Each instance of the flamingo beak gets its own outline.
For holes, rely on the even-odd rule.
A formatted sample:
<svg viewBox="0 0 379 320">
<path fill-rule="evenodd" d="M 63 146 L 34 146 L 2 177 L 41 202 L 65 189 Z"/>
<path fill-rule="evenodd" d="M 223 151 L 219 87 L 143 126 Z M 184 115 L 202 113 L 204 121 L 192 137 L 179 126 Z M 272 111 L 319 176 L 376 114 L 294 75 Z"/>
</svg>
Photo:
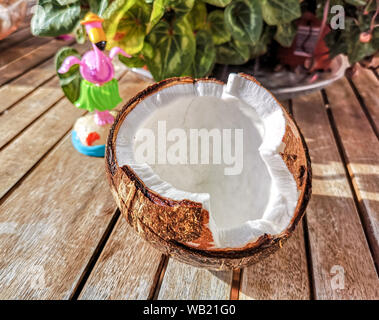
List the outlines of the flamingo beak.
<svg viewBox="0 0 379 320">
<path fill-rule="evenodd" d="M 106 37 L 103 29 L 101 28 L 91 28 L 88 32 L 89 40 L 97 46 L 100 50 L 104 50 L 106 45 Z"/>
</svg>

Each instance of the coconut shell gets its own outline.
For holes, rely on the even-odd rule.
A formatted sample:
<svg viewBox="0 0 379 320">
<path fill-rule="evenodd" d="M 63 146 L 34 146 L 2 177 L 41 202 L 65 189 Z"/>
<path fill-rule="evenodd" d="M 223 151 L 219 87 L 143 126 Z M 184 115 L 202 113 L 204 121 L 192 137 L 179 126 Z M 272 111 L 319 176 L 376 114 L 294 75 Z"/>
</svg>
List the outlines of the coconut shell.
<svg viewBox="0 0 379 320">
<path fill-rule="evenodd" d="M 106 164 L 106 172 L 112 193 L 122 214 L 137 233 L 162 253 L 167 254 L 180 261 L 198 267 L 204 267 L 209 269 L 224 270 L 245 267 L 255 263 L 279 249 L 292 234 L 304 214 L 306 207 L 311 195 L 311 163 L 306 144 L 302 135 L 294 120 L 284 107 L 280 105 L 286 118 L 286 130 L 282 140 L 285 144 L 285 148 L 281 156 L 295 180 L 299 193 L 297 205 L 289 226 L 282 233 L 273 236 L 265 234 L 242 248 L 228 248 L 208 249 L 205 244 L 211 242 L 212 235 L 206 225 L 209 219 L 209 212 L 202 208 L 202 204 L 188 200 L 179 201 L 163 197 L 148 188 L 129 166 L 125 165 L 120 167 L 115 156 L 115 142 L 120 126 L 128 114 L 141 101 L 148 96 L 167 87 L 181 83 L 194 83 L 198 81 L 209 81 L 224 84 L 216 79 L 193 79 L 189 77 L 171 78 L 154 84 L 140 92 L 125 105 L 113 124 L 108 137 L 105 160 Z M 244 77 L 259 84 L 253 77 L 243 74 L 239 74 Z M 190 246 L 188 242 L 197 244 L 197 246 Z"/>
</svg>

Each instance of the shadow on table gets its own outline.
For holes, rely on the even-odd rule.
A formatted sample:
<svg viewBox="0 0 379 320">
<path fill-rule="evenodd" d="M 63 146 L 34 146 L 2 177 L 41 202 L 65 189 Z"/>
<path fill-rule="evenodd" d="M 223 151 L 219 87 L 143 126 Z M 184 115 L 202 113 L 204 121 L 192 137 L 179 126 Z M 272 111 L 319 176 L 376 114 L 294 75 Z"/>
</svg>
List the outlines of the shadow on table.
<svg viewBox="0 0 379 320">
<path fill-rule="evenodd" d="M 363 227 L 350 190 L 346 188 L 346 195 L 341 192 L 342 196 L 332 196 L 316 194 L 320 191 L 316 189 L 307 208 L 306 218 L 298 225 L 292 237 L 276 252 L 259 262 L 242 270 L 239 299 L 310 299 L 313 294 L 314 282 L 318 282 L 316 286 L 321 291 L 317 293 L 327 299 L 373 298 L 373 292 L 375 292 L 376 275 L 375 266 L 371 254 L 378 259 L 376 248 L 371 244 L 375 240 L 370 232 L 366 230 L 367 226 Z M 334 290 L 332 287 L 334 274 L 331 269 L 334 266 L 342 266 L 346 275 L 344 290 Z M 218 278 L 224 281 L 229 281 L 225 272 L 209 271 Z M 379 207 L 379 201 L 374 201 L 370 199 L 372 207 Z M 329 177 L 329 179 L 339 179 L 339 175 Z M 370 239 L 371 251 L 368 245 L 367 239 Z M 306 220 L 306 229 L 303 224 Z M 306 233 L 306 242 L 303 240 Z M 321 180 L 327 180 L 323 176 Z"/>
</svg>

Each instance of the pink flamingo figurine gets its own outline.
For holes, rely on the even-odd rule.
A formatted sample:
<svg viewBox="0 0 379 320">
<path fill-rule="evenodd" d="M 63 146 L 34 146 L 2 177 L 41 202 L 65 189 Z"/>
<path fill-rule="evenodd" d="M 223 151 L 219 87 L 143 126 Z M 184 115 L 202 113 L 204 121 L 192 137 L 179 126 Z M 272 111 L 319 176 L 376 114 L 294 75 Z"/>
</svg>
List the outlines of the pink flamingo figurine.
<svg viewBox="0 0 379 320">
<path fill-rule="evenodd" d="M 111 60 L 116 56 L 120 54 L 126 57 L 132 57 L 119 47 L 114 47 L 110 52 L 108 57 L 103 52 L 106 46 L 106 38 L 102 25 L 103 19 L 93 13 L 88 13 L 80 23 L 84 25 L 93 49 L 85 53 L 81 60 L 75 56 L 70 56 L 65 59 L 58 71 L 60 73 L 67 73 L 71 67 L 76 64 L 80 64 L 80 72 L 83 78 L 80 84 L 80 94 L 79 98 L 74 104 L 79 108 L 84 108 L 91 112 L 96 110 L 95 119 L 96 124 L 100 126 L 113 123 L 114 118 L 109 111 L 118 105 L 122 100 L 119 94 L 118 83 L 114 76 L 114 68 Z"/>
</svg>

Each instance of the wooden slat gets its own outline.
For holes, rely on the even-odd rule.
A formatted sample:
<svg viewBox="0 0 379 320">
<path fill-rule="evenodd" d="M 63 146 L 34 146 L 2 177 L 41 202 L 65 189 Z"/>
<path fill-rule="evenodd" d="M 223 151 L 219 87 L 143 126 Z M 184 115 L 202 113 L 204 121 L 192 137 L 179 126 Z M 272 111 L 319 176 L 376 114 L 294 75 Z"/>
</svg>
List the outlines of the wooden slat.
<svg viewBox="0 0 379 320">
<path fill-rule="evenodd" d="M 1 87 L 0 88 L 0 112 L 2 112 L 10 107 L 27 95 L 35 90 L 41 85 L 45 82 L 52 78 L 56 73 L 55 69 L 54 58 L 51 58 L 29 71 L 24 74 L 18 78 Z M 87 46 L 81 45 L 76 44 L 72 47 L 76 49 L 80 52 L 84 52 Z M 47 87 L 52 85 L 46 84 Z M 42 98 L 41 101 L 45 101 Z M 33 104 L 33 99 L 31 103 Z M 35 97 L 38 99 L 38 96 Z"/>
<path fill-rule="evenodd" d="M 365 224 L 377 267 L 379 268 L 379 165 L 379 142 L 371 126 L 348 83 L 346 79 L 342 79 L 326 89 L 330 105 L 336 125 L 345 153 L 349 173 L 353 183 Z M 379 109 L 379 104 L 376 100 L 376 104 L 371 107 Z"/>
<path fill-rule="evenodd" d="M 17 182 L 21 178 L 28 172 L 41 157 L 63 137 L 72 126 L 76 119 L 86 112 L 82 109 L 74 108 L 71 103 L 63 99 L 39 119 L 24 131 L 10 144 L 0 151 L 0 187 L 0 198 L 4 196 Z"/>
<path fill-rule="evenodd" d="M 360 67 L 358 74 L 351 79 L 357 89 L 364 102 L 375 125 L 376 132 L 379 132 L 379 81 L 376 77 L 374 73 L 370 70 Z"/>
<path fill-rule="evenodd" d="M 241 282 L 239 299 L 243 300 L 282 299 L 310 299 L 310 291 L 307 264 L 307 259 L 305 251 L 302 224 L 300 223 L 295 233 L 284 245 L 281 249 L 261 262 L 247 268 L 243 269 Z"/>
<path fill-rule="evenodd" d="M 8 64 L 13 61 L 18 59 L 28 53 L 47 43 L 51 41 L 51 38 L 40 38 L 34 37 L 10 47 L 3 51 L 0 57 L 0 67 L 2 67 L 7 64 Z"/>
<path fill-rule="evenodd" d="M 22 98 L 34 90 L 47 80 L 54 76 L 55 72 L 54 60 L 52 59 L 47 60 L 47 61 L 26 73 L 20 77 L 9 83 L 1 87 L 0 88 L 0 113 L 7 109 Z"/>
<path fill-rule="evenodd" d="M 122 79 L 119 83 L 119 87 L 120 95 L 123 101 L 118 107 L 117 110 L 120 110 L 128 101 L 130 99 L 140 91 L 144 89 L 149 85 L 153 83 L 153 81 L 149 79 L 141 77 L 140 75 L 129 70 Z M 116 59 L 115 59 L 114 63 L 116 67 L 123 64 Z"/>
<path fill-rule="evenodd" d="M 309 95 L 300 97 L 293 100 L 293 111 L 297 122 L 306 139 L 312 160 L 313 180 L 312 197 L 307 209 L 306 217 L 309 235 L 311 260 L 314 290 L 316 299 L 377 299 L 379 284 L 375 268 L 355 205 L 345 172 L 333 135 L 322 99 L 321 94 L 317 92 Z M 345 89 L 341 93 L 341 100 L 347 99 Z M 338 286 L 338 279 L 340 285 L 344 285 L 343 289 Z"/>
<path fill-rule="evenodd" d="M 0 116 L 0 149 L 37 118 L 64 96 L 63 92 L 60 87 L 58 77 L 54 77 L 55 71 L 55 67 L 53 62 L 51 59 L 47 61 L 50 65 L 46 65 L 37 72 L 33 72 L 33 76 L 37 78 L 36 81 L 38 83 L 38 75 L 42 76 L 44 74 L 43 70 L 48 69 L 52 78 L 40 87 L 35 89 L 31 94 L 22 99 L 15 105 Z M 6 98 L 7 94 L 12 95 L 13 93 L 22 92 L 17 85 L 11 83 L 0 88 L 0 102 L 2 97 L 8 102 L 10 99 Z M 83 50 L 83 46 L 74 46 L 76 49 Z M 124 72 L 125 68 L 122 68 L 122 72 Z"/>
<path fill-rule="evenodd" d="M 0 293 L 0 298 L 67 298 L 72 295 L 87 267 L 89 260 L 100 240 L 115 210 L 115 204 L 111 198 L 103 171 L 103 159 L 92 158 L 81 155 L 74 150 L 67 135 L 63 142 L 54 147 L 54 151 L 37 165 L 21 184 L 5 198 L 0 209 L 0 227 L 3 247 L 0 246 L 0 256 L 7 257 L 7 261 L 0 261 L 0 287 L 4 288 Z M 85 111 L 73 107 L 69 102 L 63 99 L 40 118 L 1 151 L 1 164 L 6 163 L 6 173 L 0 175 L 3 180 L 0 184 L 9 186 L 27 172 L 59 138 L 62 132 L 69 130 L 75 119 Z M 129 97 L 136 92 L 124 92 L 128 87 L 121 80 L 120 91 L 122 97 Z M 34 288 L 35 277 L 41 274 L 41 269 L 45 284 Z M 133 82 L 128 86 L 135 90 L 138 83 L 145 86 L 145 83 L 131 76 Z M 119 77 L 126 70 L 116 61 L 116 76 Z M 9 270 L 17 270 L 16 274 L 12 274 Z"/>
<path fill-rule="evenodd" d="M 157 274 L 162 256 L 158 251 L 151 247 L 136 234 L 121 215 L 109 240 L 106 245 L 82 291 L 79 299 L 146 299 L 148 298 L 155 283 Z"/>
<path fill-rule="evenodd" d="M 54 55 L 57 51 L 57 50 L 63 46 L 68 46 L 74 42 L 68 42 L 57 40 L 51 40 L 51 41 L 31 51 L 25 53 L 25 55 L 1 67 L 0 68 L 0 85 L 4 85 L 3 84 L 22 74 L 26 71 L 39 64 Z"/>
<path fill-rule="evenodd" d="M 120 217 L 102 252 L 87 281 L 79 297 L 81 299 L 147 299 L 151 293 L 152 287 L 156 280 L 157 272 L 161 259 L 161 254 L 152 248 L 137 236 L 124 219 Z M 150 83 L 133 72 L 128 72 L 119 83 L 120 93 L 124 103 L 138 92 L 146 87 Z"/>
<path fill-rule="evenodd" d="M 197 300 L 210 299 L 217 300 L 224 299 L 229 299 L 230 295 L 232 279 L 232 271 L 212 271 L 204 269 L 196 268 L 186 264 L 175 261 L 177 260 L 170 259 L 162 282 L 158 297 L 159 300 L 166 300 L 170 299 L 183 300 Z"/>
<path fill-rule="evenodd" d="M 84 156 L 75 151 L 71 143 L 69 134 L 57 146 L 12 193 L 0 206 L 0 288 L 0 299 L 67 299 L 71 296 L 113 215 L 115 206 L 105 178 L 104 168 L 104 159 Z M 17 171 L 17 160 L 13 165 Z M 25 152 L 24 157 L 29 156 Z"/>
<path fill-rule="evenodd" d="M 19 42 L 24 41 L 27 39 L 32 37 L 32 35 L 29 27 L 21 29 L 20 29 L 6 38 L 1 40 L 0 43 L 0 51 L 3 51 L 15 45 Z"/>
<path fill-rule="evenodd" d="M 300 223 L 297 228 L 294 235 L 285 243 L 283 248 L 266 259 L 258 263 L 243 270 L 241 279 L 239 299 L 243 300 L 258 299 L 310 299 L 310 291 L 307 264 L 307 260 L 304 241 L 302 223 Z M 280 103 L 291 113 L 289 101 L 284 101 Z"/>
<path fill-rule="evenodd" d="M 56 76 L 42 87 L 38 89 L 25 99 L 24 99 L 13 108 L 10 109 L 0 116 L 0 149 L 26 127 L 35 119 L 64 96 L 63 92 L 60 87 L 58 78 Z M 68 107 L 64 111 L 69 112 Z"/>
</svg>

